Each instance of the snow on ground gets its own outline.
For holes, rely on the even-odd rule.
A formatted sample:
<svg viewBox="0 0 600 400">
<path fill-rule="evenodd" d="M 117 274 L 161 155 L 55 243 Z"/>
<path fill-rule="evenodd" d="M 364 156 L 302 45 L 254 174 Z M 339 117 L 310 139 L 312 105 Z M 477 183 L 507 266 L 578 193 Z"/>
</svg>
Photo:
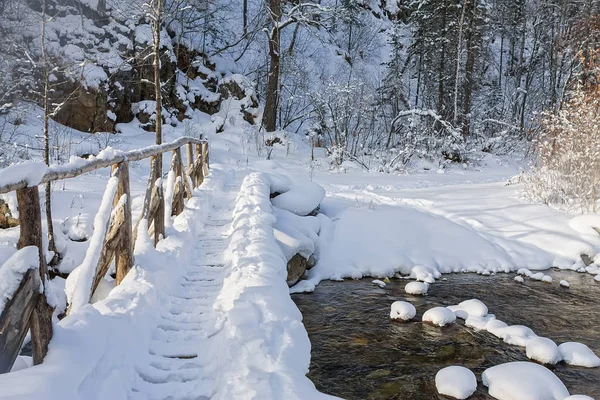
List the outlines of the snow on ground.
<svg viewBox="0 0 600 400">
<path fill-rule="evenodd" d="M 477 381 L 474 373 L 468 369 L 460 366 L 451 366 L 443 369 L 438 372 L 435 377 L 436 386 L 438 393 L 458 399 L 464 400 L 471 396 L 477 388 Z"/>
<path fill-rule="evenodd" d="M 587 254 L 593 258 L 600 247 L 600 235 L 592 229 L 582 231 L 572 227 L 571 216 L 543 205 L 527 203 L 520 198 L 518 185 L 507 185 L 503 183 L 476 183 L 486 178 L 500 176 L 508 171 L 496 168 L 477 176 L 467 170 L 461 173 L 456 171 L 438 176 L 431 175 L 383 176 L 371 173 L 368 180 L 362 173 L 335 174 L 314 173 L 314 179 L 328 191 L 320 210 L 334 221 L 331 244 L 323 247 L 322 258 L 310 272 L 308 281 L 301 282 L 292 291 L 310 291 L 323 279 L 359 278 L 363 276 L 390 277 L 397 273 L 411 276 L 414 269 L 427 270 L 434 279 L 437 273 L 461 272 L 465 271 L 487 274 L 520 270 L 544 270 L 551 267 L 572 268 L 581 264 L 580 254 Z M 542 272 L 538 279 L 545 279 Z"/>
</svg>

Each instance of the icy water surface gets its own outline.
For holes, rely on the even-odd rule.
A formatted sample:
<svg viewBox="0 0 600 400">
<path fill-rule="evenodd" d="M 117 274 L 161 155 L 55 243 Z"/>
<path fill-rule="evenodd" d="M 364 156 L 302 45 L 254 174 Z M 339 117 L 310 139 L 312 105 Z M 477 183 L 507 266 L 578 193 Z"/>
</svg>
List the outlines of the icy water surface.
<svg viewBox="0 0 600 400">
<path fill-rule="evenodd" d="M 548 273 L 555 279 L 552 284 L 528 280 L 523 285 L 513 282 L 514 274 L 504 274 L 485 277 L 472 274 L 445 275 L 448 281 L 439 281 L 431 286 L 426 297 L 406 295 L 403 289 L 408 280 L 393 280 L 383 290 L 371 283 L 372 279 L 338 282 L 323 281 L 312 294 L 296 294 L 292 296 L 301 311 L 312 345 L 312 358 L 309 377 L 320 391 L 350 400 L 406 399 L 417 400 L 449 399 L 436 393 L 434 378 L 438 370 L 446 366 L 461 365 L 473 370 L 479 381 L 478 390 L 470 399 L 492 399 L 481 383 L 481 373 L 488 367 L 511 361 L 528 361 L 524 348 L 508 345 L 488 332 L 479 332 L 465 326 L 462 320 L 451 326 L 440 328 L 424 324 L 420 320 L 423 313 L 431 307 L 452 305 L 471 298 L 481 299 L 495 316 L 510 325 L 519 324 L 529 326 L 536 334 L 550 338 L 559 344 L 566 341 L 581 341 L 600 355 L 600 284 L 593 281 L 592 275 L 553 271 Z M 551 368 L 564 383 L 572 394 L 585 394 L 600 400 L 600 368 L 589 369 L 560 364 Z M 415 305 L 418 312 L 414 322 L 404 323 L 389 320 L 390 305 L 397 300 L 407 300 Z M 567 279 L 571 285 L 570 290 L 558 286 L 559 279 Z"/>
</svg>

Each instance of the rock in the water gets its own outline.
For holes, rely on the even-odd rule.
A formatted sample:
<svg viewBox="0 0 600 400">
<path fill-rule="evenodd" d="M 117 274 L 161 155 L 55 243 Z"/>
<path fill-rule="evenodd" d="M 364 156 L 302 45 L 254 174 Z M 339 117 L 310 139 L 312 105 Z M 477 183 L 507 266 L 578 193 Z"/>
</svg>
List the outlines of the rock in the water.
<svg viewBox="0 0 600 400">
<path fill-rule="evenodd" d="M 436 374 L 435 381 L 438 393 L 458 399 L 464 400 L 471 396 L 477 388 L 477 381 L 473 372 L 468 369 L 461 366 L 450 366 L 441 370 Z"/>
<path fill-rule="evenodd" d="M 456 319 L 455 313 L 447 308 L 443 307 L 435 307 L 428 310 L 424 313 L 422 318 L 423 322 L 428 322 L 434 325 L 441 327 L 446 325 L 455 323 Z"/>
<path fill-rule="evenodd" d="M 403 301 L 396 301 L 391 305 L 390 318 L 396 320 L 401 320 L 406 321 L 410 320 L 415 317 L 416 313 L 415 307 L 410 303 Z"/>
<path fill-rule="evenodd" d="M 527 342 L 526 349 L 526 354 L 528 358 L 539 362 L 543 364 L 548 364 L 553 365 L 560 361 L 561 359 L 560 353 L 558 347 L 555 342 L 550 339 L 542 337 L 537 337 Z"/>
<path fill-rule="evenodd" d="M 493 397 L 499 400 L 563 400 L 570 395 L 568 390 L 558 377 L 551 371 L 541 365 L 529 362 L 511 362 L 492 367 L 484 371 L 482 378 L 484 386 L 489 387 L 489 394 Z"/>
<path fill-rule="evenodd" d="M 570 365 L 580 366 L 589 368 L 600 367 L 600 359 L 587 345 L 577 342 L 568 342 L 561 344 L 558 348 L 564 362 Z"/>
<path fill-rule="evenodd" d="M 405 291 L 407 294 L 418 295 L 423 295 L 427 294 L 429 286 L 427 283 L 419 282 L 409 282 L 405 287 Z"/>
<path fill-rule="evenodd" d="M 306 271 L 308 267 L 308 260 L 296 253 L 288 262 L 287 267 L 287 283 L 290 287 L 296 284 L 302 277 Z"/>
</svg>

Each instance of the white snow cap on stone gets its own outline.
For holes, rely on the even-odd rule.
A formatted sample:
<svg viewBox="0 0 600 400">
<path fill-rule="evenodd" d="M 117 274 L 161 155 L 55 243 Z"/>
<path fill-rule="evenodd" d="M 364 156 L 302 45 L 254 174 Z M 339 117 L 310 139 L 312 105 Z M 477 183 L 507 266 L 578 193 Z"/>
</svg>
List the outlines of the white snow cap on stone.
<svg viewBox="0 0 600 400">
<path fill-rule="evenodd" d="M 523 277 L 521 276 L 517 276 L 514 278 L 514 282 L 515 281 L 519 283 L 523 283 L 524 281 Z"/>
<path fill-rule="evenodd" d="M 544 275 L 542 278 L 542 282 L 547 283 L 551 283 L 553 282 L 553 278 L 552 277 L 548 275 Z"/>
<path fill-rule="evenodd" d="M 306 180 L 299 180 L 294 182 L 289 190 L 277 196 L 272 199 L 272 204 L 277 207 L 291 212 L 297 215 L 306 216 L 319 207 L 321 202 L 325 196 L 325 191 L 321 186 L 314 182 Z"/>
<path fill-rule="evenodd" d="M 552 372 L 543 366 L 529 362 L 511 362 L 492 367 L 484 371 L 482 378 L 484 386 L 489 387 L 489 394 L 496 399 L 501 400 L 563 400 L 570 395 L 568 390 L 559 378 Z"/>
<path fill-rule="evenodd" d="M 555 342 L 550 339 L 543 337 L 537 337 L 527 342 L 526 349 L 526 354 L 528 358 L 544 364 L 551 364 L 553 365 L 561 361 L 560 353 L 558 347 Z"/>
<path fill-rule="evenodd" d="M 573 395 L 563 399 L 566 400 L 594 400 L 593 398 L 585 395 Z"/>
<path fill-rule="evenodd" d="M 422 318 L 423 322 L 429 322 L 433 324 L 441 327 L 450 324 L 454 323 L 456 320 L 456 316 L 454 312 L 445 307 L 434 307 L 434 308 L 427 310 L 424 314 Z"/>
<path fill-rule="evenodd" d="M 569 288 L 570 286 L 569 282 L 565 280 L 561 280 L 560 282 L 560 286 L 564 287 Z"/>
<path fill-rule="evenodd" d="M 545 275 L 541 272 L 537 272 L 539 273 L 531 274 L 529 277 L 529 278 L 534 280 L 541 281 L 544 277 Z"/>
<path fill-rule="evenodd" d="M 451 366 L 443 369 L 438 372 L 435 377 L 436 386 L 438 393 L 444 395 L 463 400 L 471 396 L 475 391 L 477 387 L 477 381 L 473 372 L 466 368 L 461 366 Z"/>
<path fill-rule="evenodd" d="M 458 318 L 465 320 L 470 317 L 479 318 L 484 317 L 488 315 L 488 308 L 484 303 L 479 300 L 475 299 L 471 299 L 462 302 L 457 305 L 446 307 L 455 313 Z"/>
<path fill-rule="evenodd" d="M 489 321 L 485 327 L 486 330 L 490 333 L 497 337 L 502 338 L 502 333 L 503 329 L 509 327 L 506 323 L 502 321 L 497 319 L 494 319 Z"/>
<path fill-rule="evenodd" d="M 561 344 L 558 348 L 563 361 L 568 364 L 571 365 L 586 367 L 591 368 L 600 366 L 600 359 L 587 345 L 577 342 L 568 342 Z"/>
<path fill-rule="evenodd" d="M 498 332 L 505 343 L 522 347 L 526 347 L 528 341 L 537 337 L 537 335 L 529 328 L 525 326 L 521 325 L 513 325 L 504 328 L 498 331 Z"/>
<path fill-rule="evenodd" d="M 384 288 L 386 287 L 386 283 L 384 281 L 380 280 L 376 280 L 378 279 L 374 280 L 373 279 L 372 283 L 380 287 L 380 288 Z"/>
<path fill-rule="evenodd" d="M 410 320 L 415 317 L 416 313 L 416 309 L 411 303 L 403 301 L 397 301 L 391 304 L 390 318 L 396 320 L 402 320 L 406 321 Z"/>
<path fill-rule="evenodd" d="M 427 283 L 419 282 L 409 282 L 405 287 L 405 292 L 409 294 L 416 295 L 425 295 L 428 291 L 429 286 Z"/>
</svg>

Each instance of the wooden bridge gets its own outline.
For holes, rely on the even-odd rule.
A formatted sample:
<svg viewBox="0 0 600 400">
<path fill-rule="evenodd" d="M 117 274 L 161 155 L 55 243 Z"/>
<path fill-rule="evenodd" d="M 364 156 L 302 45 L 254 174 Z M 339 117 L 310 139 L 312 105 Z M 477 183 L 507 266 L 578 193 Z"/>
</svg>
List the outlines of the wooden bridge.
<svg viewBox="0 0 600 400">
<path fill-rule="evenodd" d="M 0 308 L 0 373 L 9 372 L 19 353 L 27 333 L 31 331 L 34 365 L 42 363 L 53 335 L 52 320 L 53 308 L 48 302 L 45 289 L 49 276 L 43 246 L 39 185 L 49 182 L 73 178 L 98 169 L 108 168 L 112 170 L 98 213 L 99 217 L 104 217 L 102 229 L 95 228 L 91 241 L 102 245 L 89 247 L 84 260 L 95 265 L 94 275 L 83 281 L 79 278 L 76 284 L 85 286 L 71 300 L 68 312 L 89 302 L 102 278 L 106 275 L 114 259 L 117 286 L 122 281 L 134 264 L 134 248 L 138 229 L 147 229 L 156 244 L 165 234 L 165 205 L 171 205 L 171 215 L 178 215 L 183 211 L 185 199 L 191 197 L 193 189 L 202 184 L 209 167 L 209 150 L 207 141 L 182 136 L 173 142 L 75 163 L 49 167 L 39 182 L 32 184 L 23 178 L 0 186 L 0 194 L 16 191 L 19 213 L 20 234 L 17 253 L 7 261 L 6 267 L 20 273 L 20 283 L 5 303 L 4 309 Z M 129 170 L 129 162 L 150 159 L 151 166 L 142 213 L 136 225 L 132 221 Z M 162 176 L 162 155 L 167 152 L 173 152 L 168 178 L 167 187 L 173 187 L 172 198 L 165 198 Z M 184 168 L 181 147 L 185 147 L 187 163 Z M 30 257 L 37 252 L 37 257 Z"/>
</svg>

